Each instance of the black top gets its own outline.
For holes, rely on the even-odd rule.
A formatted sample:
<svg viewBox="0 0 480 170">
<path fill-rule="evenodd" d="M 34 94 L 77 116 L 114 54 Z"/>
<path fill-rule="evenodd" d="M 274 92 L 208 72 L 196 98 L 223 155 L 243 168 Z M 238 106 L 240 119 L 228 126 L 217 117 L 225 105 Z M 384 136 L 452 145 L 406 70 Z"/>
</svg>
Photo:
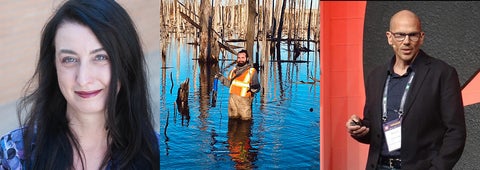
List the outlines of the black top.
<svg viewBox="0 0 480 170">
<path fill-rule="evenodd" d="M 406 73 L 403 75 L 399 75 L 394 72 L 393 67 L 395 62 L 395 58 L 394 56 L 391 63 L 391 67 L 387 70 L 387 74 L 391 77 L 388 84 L 387 103 L 387 119 L 384 123 L 392 121 L 400 117 L 398 112 L 400 107 L 401 100 L 413 69 L 413 65 L 409 66 Z M 381 155 L 389 157 L 400 157 L 400 150 L 396 150 L 389 153 L 385 137 L 384 135 L 382 142 L 382 148 Z"/>
</svg>

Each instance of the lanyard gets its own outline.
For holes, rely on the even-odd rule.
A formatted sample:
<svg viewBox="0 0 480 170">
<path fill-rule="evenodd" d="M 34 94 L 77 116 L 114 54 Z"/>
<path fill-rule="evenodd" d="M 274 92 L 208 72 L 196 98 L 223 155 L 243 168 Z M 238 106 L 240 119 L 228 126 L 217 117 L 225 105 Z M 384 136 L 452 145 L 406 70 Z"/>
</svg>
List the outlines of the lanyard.
<svg viewBox="0 0 480 170">
<path fill-rule="evenodd" d="M 410 88 L 415 73 L 413 72 L 412 71 L 408 81 L 403 94 L 401 100 L 400 106 L 398 114 L 399 114 L 399 118 L 403 116 L 406 97 Z M 387 119 L 387 102 L 388 90 L 389 82 L 391 78 L 391 75 L 388 75 L 386 82 L 385 89 L 384 87 L 383 102 L 383 112 L 382 119 L 385 123 Z"/>
</svg>

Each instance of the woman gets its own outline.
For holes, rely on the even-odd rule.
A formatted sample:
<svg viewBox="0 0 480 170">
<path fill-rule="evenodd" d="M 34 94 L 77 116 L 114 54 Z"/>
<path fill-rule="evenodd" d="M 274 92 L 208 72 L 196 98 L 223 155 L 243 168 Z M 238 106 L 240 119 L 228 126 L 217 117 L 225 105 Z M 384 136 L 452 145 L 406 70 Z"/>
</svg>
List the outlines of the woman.
<svg viewBox="0 0 480 170">
<path fill-rule="evenodd" d="M 49 20 L 42 33 L 39 61 L 34 75 L 27 86 L 27 94 L 18 104 L 19 116 L 22 116 L 22 111 L 26 111 L 25 120 L 21 129 L 14 130 L 0 139 L 0 156 L 2 167 L 6 169 L 20 168 L 25 169 L 159 169 L 159 159 L 158 136 L 153 129 L 145 69 L 145 61 L 139 39 L 132 21 L 127 12 L 113 0 L 71 0 L 64 3 Z"/>
</svg>

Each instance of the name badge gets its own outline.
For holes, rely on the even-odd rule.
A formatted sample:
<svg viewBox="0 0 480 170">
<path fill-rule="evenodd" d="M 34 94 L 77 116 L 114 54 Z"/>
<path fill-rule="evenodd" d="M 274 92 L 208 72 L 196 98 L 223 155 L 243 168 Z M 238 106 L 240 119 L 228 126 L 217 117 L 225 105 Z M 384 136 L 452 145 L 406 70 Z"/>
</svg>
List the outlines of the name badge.
<svg viewBox="0 0 480 170">
<path fill-rule="evenodd" d="M 399 118 L 394 120 L 383 124 L 384 132 L 389 152 L 397 150 L 401 148 L 401 118 Z"/>
</svg>

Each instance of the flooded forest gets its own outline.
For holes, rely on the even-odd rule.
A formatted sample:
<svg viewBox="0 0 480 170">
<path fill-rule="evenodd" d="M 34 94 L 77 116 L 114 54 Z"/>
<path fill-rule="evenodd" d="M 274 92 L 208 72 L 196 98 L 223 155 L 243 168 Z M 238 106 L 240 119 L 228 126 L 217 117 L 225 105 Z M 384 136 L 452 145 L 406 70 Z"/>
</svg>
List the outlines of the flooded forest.
<svg viewBox="0 0 480 170">
<path fill-rule="evenodd" d="M 319 42 L 319 8 L 317 0 L 160 0 L 160 36 L 161 63 L 160 76 L 160 129 L 161 169 L 233 169 L 296 168 L 319 169 L 319 159 L 320 61 L 318 48 Z M 250 63 L 258 70 L 261 88 L 252 101 L 252 121 L 234 121 L 228 119 L 228 107 L 229 87 L 214 83 L 214 75 L 219 73 L 225 75 L 235 66 L 236 54 L 243 49 L 247 50 Z"/>
<path fill-rule="evenodd" d="M 184 0 L 183 2 L 179 0 L 162 0 L 160 3 L 161 13 L 160 17 L 161 29 L 161 39 L 165 40 L 173 34 L 177 39 L 186 36 L 196 37 L 191 43 L 199 48 L 199 56 L 198 60 L 201 62 L 219 62 L 220 53 L 228 52 L 236 55 L 236 49 L 243 48 L 252 53 L 255 47 L 257 52 L 255 62 L 268 62 L 268 56 L 275 56 L 275 52 L 280 51 L 280 43 L 285 41 L 288 45 L 288 51 L 293 51 L 294 55 L 290 60 L 296 60 L 300 52 L 311 51 L 317 49 L 308 42 L 312 42 L 318 45 L 319 29 L 319 15 L 318 6 L 312 7 L 313 0 L 223 0 Z M 163 55 L 165 53 L 165 49 L 167 42 L 161 42 Z M 243 42 L 243 46 L 237 46 L 230 44 L 236 42 Z M 280 60 L 278 56 L 274 59 Z"/>
</svg>

